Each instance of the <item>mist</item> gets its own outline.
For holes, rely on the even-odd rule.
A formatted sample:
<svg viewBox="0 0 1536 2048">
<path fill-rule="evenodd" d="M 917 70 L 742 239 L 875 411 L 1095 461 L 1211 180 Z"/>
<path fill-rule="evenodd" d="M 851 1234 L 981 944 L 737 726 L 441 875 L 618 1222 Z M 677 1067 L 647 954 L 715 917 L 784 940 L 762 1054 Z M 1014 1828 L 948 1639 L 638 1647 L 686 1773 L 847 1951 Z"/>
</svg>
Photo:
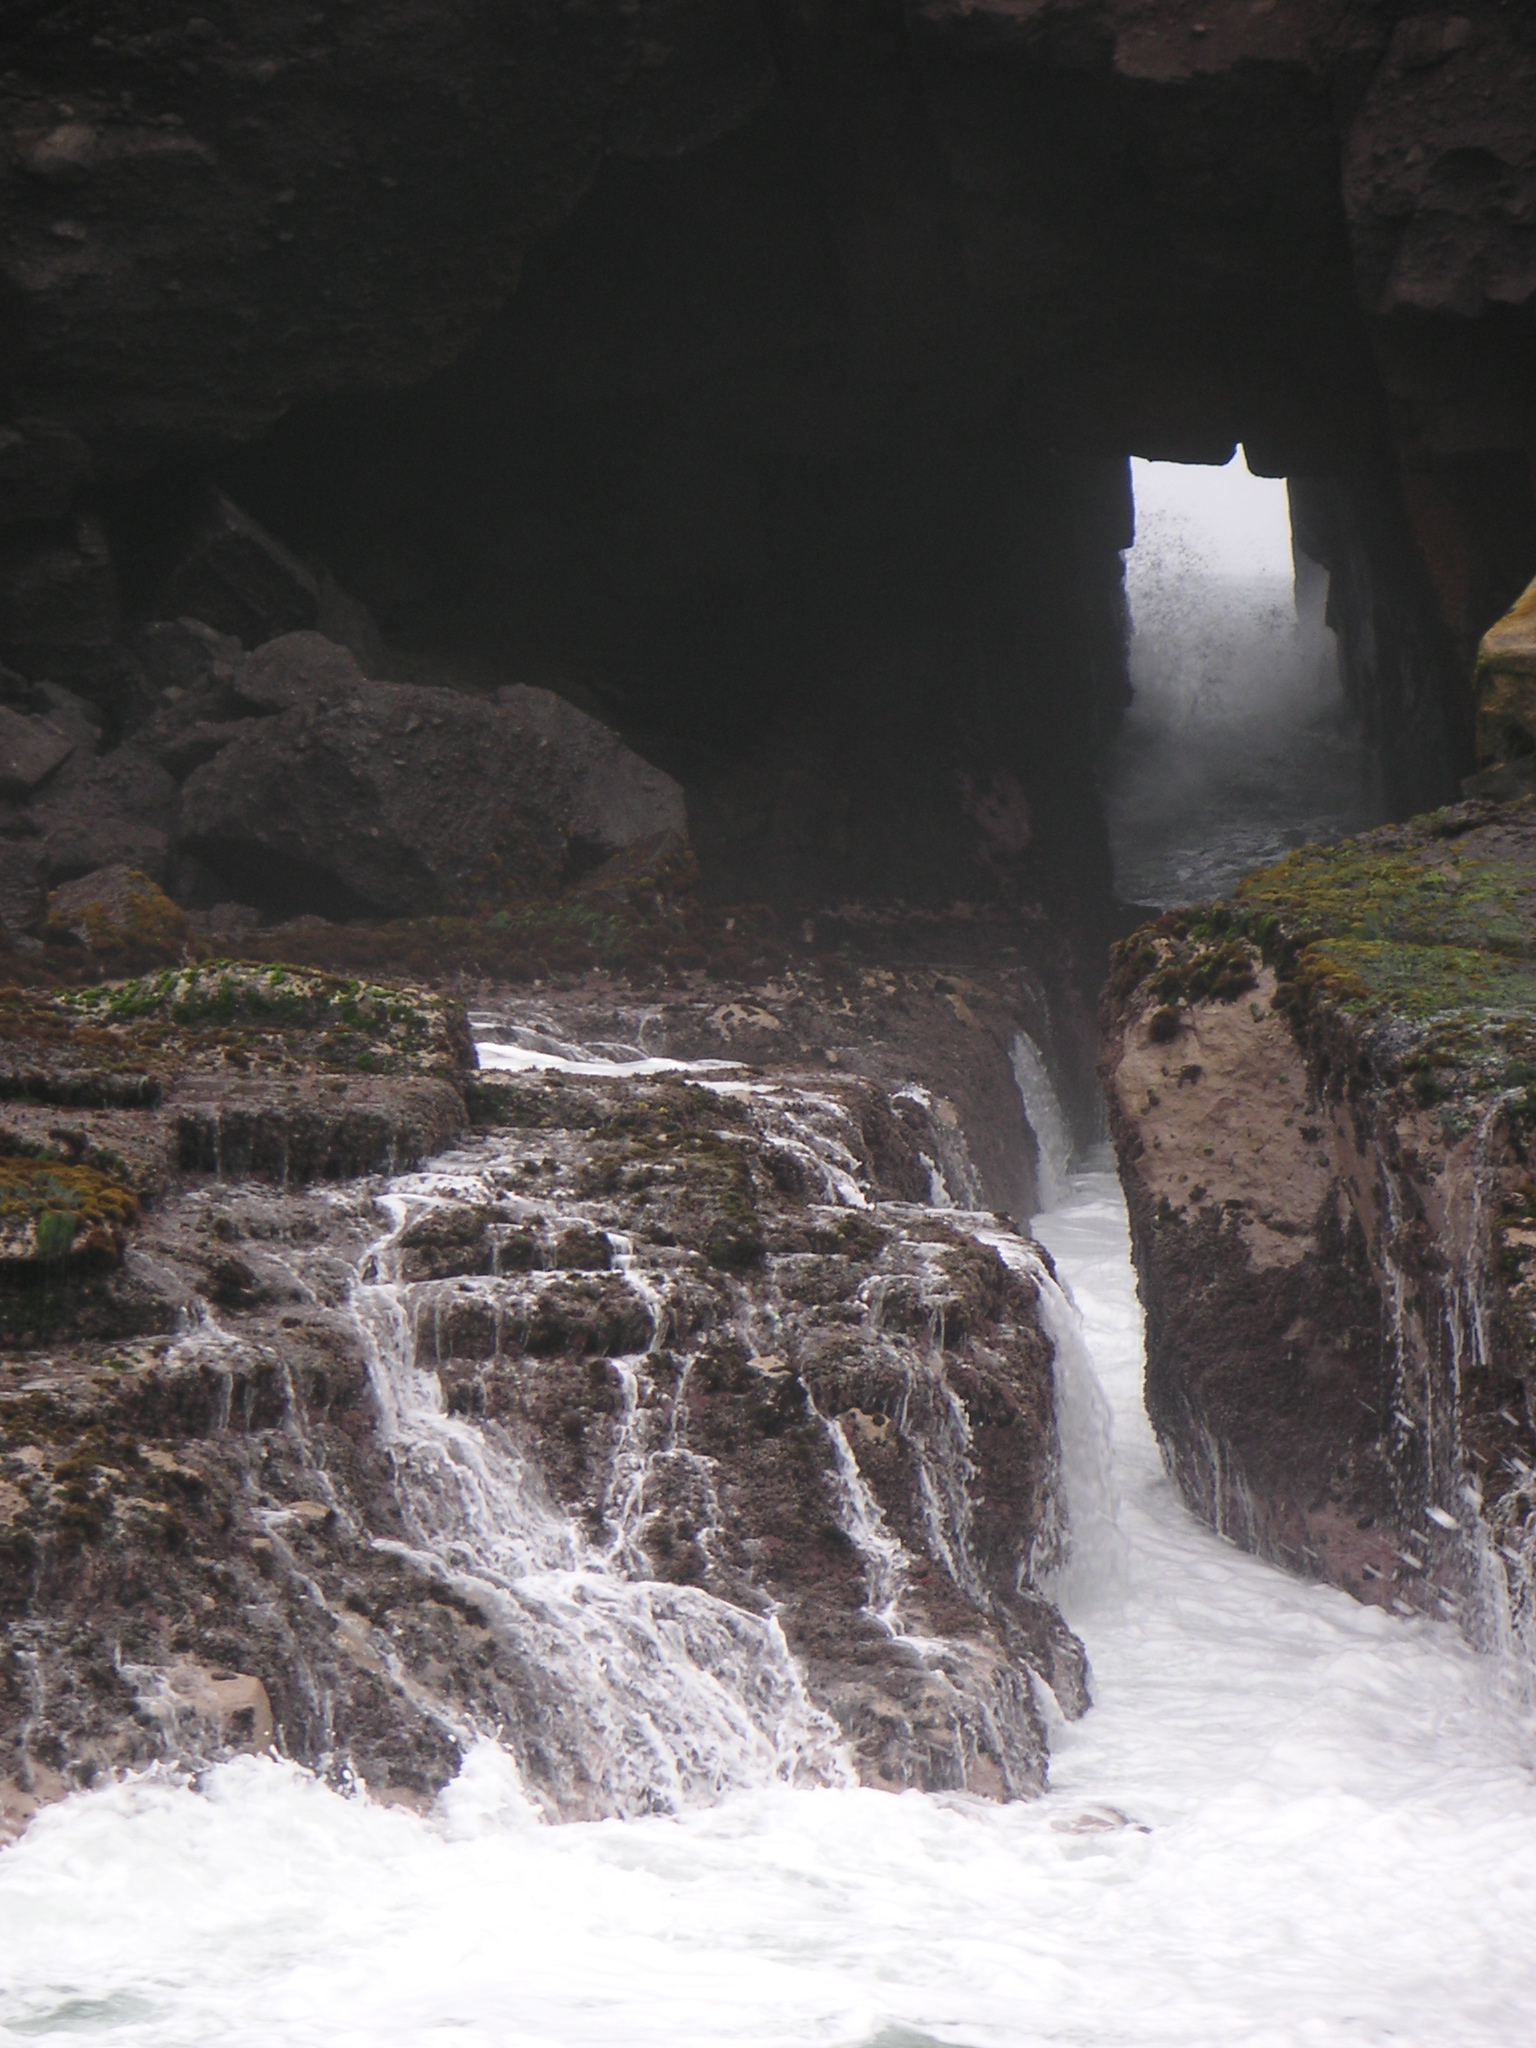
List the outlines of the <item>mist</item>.
<svg viewBox="0 0 1536 2048">
<path fill-rule="evenodd" d="M 1134 699 L 1106 761 L 1104 781 L 1118 896 L 1129 902 L 1172 907 L 1221 895 L 1245 873 L 1307 842 L 1331 840 L 1380 822 L 1385 815 L 1373 761 L 1342 693 L 1335 638 L 1324 621 L 1327 574 L 1293 551 L 1285 483 L 1251 475 L 1241 451 L 1223 468 L 1135 460 L 1136 544 L 1126 555 Z"/>
</svg>

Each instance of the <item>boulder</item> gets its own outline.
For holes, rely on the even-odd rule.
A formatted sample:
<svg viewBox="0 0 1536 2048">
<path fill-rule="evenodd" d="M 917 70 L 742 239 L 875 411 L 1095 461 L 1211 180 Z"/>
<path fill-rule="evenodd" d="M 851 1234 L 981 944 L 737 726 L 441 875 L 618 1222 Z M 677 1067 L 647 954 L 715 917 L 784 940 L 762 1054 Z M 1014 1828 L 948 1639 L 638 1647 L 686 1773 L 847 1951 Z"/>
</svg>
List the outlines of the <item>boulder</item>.
<svg viewBox="0 0 1536 2048">
<path fill-rule="evenodd" d="M 1488 770 L 1506 765 L 1526 769 L 1536 751 L 1536 584 L 1533 580 L 1512 608 L 1489 629 L 1480 643 L 1475 682 L 1478 701 L 1476 735 L 1478 761 L 1485 778 Z M 1479 786 L 1475 793 L 1497 796 L 1518 791 Z"/>
<path fill-rule="evenodd" d="M 668 775 L 637 757 L 611 729 L 548 689 L 516 684 L 497 691 L 497 702 L 521 728 L 558 754 L 570 786 L 568 835 L 591 864 L 660 833 L 687 833 L 682 788 Z"/>
<path fill-rule="evenodd" d="M 278 713 L 300 707 L 323 708 L 353 694 L 366 680 L 364 671 L 349 648 L 317 631 L 293 631 L 263 644 L 239 663 L 233 683 L 234 694 L 242 709 L 259 714 Z"/>
<path fill-rule="evenodd" d="M 91 762 L 77 778 L 64 775 L 33 804 L 33 813 L 43 833 L 50 880 L 67 880 L 121 862 L 161 879 L 166 871 L 177 811 L 177 790 L 173 777 L 142 744 L 134 740 Z"/>
<path fill-rule="evenodd" d="M 95 952 L 154 952 L 172 958 L 181 957 L 192 934 L 186 915 L 149 876 L 120 862 L 100 869 L 56 889 L 49 898 L 47 930 L 50 935 L 71 937 Z"/>
<path fill-rule="evenodd" d="M 1191 1508 L 1230 1541 L 1369 1602 L 1458 1621 L 1486 1645 L 1509 1614 L 1529 1613 L 1528 1564 L 1536 1534 L 1529 1479 L 1536 1457 L 1529 1392 L 1536 1347 L 1536 1188 L 1529 1163 L 1536 1115 L 1536 802 L 1471 801 L 1328 847 L 1306 847 L 1240 883 L 1229 901 L 1166 916 L 1121 942 L 1106 1000 L 1104 1078 L 1146 1322 L 1146 1403 L 1168 1470 Z"/>
<path fill-rule="evenodd" d="M 0 797 L 24 799 L 68 759 L 75 748 L 75 740 L 46 719 L 0 704 Z"/>
<path fill-rule="evenodd" d="M 160 594 L 166 614 L 194 617 L 250 646 L 314 622 L 320 605 L 319 584 L 302 562 L 229 500 L 215 492 L 201 525 L 166 577 Z"/>
<path fill-rule="evenodd" d="M 53 521 L 68 513 L 80 484 L 90 472 L 89 452 L 78 436 L 52 421 L 24 418 L 0 427 L 0 524 Z"/>
<path fill-rule="evenodd" d="M 332 916 L 422 914 L 552 892 L 577 872 L 639 840 L 683 826 L 682 790 L 598 723 L 544 691 L 515 691 L 495 703 L 442 689 L 365 681 L 347 651 L 303 632 L 258 649 L 239 671 L 235 687 L 247 705 L 269 707 L 273 715 L 250 722 L 187 780 L 182 795 L 182 843 L 240 900 L 279 914 L 305 910 Z"/>
</svg>

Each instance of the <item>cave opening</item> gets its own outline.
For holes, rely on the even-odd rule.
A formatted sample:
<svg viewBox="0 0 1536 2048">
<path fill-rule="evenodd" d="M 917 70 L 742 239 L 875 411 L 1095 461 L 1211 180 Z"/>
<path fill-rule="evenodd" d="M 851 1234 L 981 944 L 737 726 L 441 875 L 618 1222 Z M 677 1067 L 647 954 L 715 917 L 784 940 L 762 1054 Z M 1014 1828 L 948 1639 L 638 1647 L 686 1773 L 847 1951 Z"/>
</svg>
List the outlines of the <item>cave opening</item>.
<svg viewBox="0 0 1536 2048">
<path fill-rule="evenodd" d="M 1328 572 L 1296 545 L 1286 483 L 1251 471 L 1240 447 L 1223 466 L 1132 460 L 1136 534 L 1126 560 L 1131 702 L 1105 754 L 1103 786 L 1117 894 L 1123 901 L 1166 908 L 1223 895 L 1241 876 L 1304 843 L 1334 839 L 1383 821 L 1389 812 L 1378 751 L 1346 689 L 1337 636 L 1328 621 Z"/>
</svg>

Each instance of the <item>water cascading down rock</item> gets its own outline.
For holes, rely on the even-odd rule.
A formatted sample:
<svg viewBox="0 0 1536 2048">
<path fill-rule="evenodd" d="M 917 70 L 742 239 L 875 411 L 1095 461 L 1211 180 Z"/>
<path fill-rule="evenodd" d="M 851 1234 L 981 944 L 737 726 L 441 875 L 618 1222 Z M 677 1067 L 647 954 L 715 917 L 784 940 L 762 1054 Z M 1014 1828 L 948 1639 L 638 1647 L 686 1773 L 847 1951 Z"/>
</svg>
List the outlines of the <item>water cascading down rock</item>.
<svg viewBox="0 0 1536 2048">
<path fill-rule="evenodd" d="M 1025 1796 L 1045 1782 L 1043 1688 L 1071 1715 L 1087 1705 L 1085 1658 L 1045 1591 L 1065 1552 L 1044 1255 L 985 1214 L 934 1207 L 933 1158 L 955 1145 L 923 1100 L 842 1076 L 474 1074 L 429 1012 L 413 1026 L 406 999 L 373 1039 L 385 1086 L 456 1089 L 475 1124 L 436 1164 L 380 1181 L 336 1180 L 336 1149 L 248 1145 L 238 1178 L 218 1178 L 208 1149 L 222 1091 L 237 1090 L 244 1129 L 301 1117 L 291 1073 L 300 1034 L 324 1101 L 354 986 L 309 976 L 285 1020 L 274 1021 L 269 991 L 228 993 L 220 1017 L 268 1001 L 266 1036 L 252 1029 L 237 1082 L 188 1073 L 140 1108 L 80 1112 L 82 1150 L 101 1151 L 93 1115 L 134 1133 L 148 1213 L 132 1243 L 138 1326 L 111 1328 L 110 1277 L 75 1323 L 65 1275 L 10 1282 L 38 1325 L 5 1372 L 4 1536 L 12 1652 L 1 1691 L 12 1811 L 111 1769 L 268 1745 L 401 1798 L 429 1798 L 474 1741 L 493 1734 L 513 1756 L 528 1794 L 557 1817 L 679 1809 L 745 1784 L 860 1781 Z M 216 970 L 192 970 L 73 1011 L 153 1054 L 185 983 L 205 989 Z"/>
</svg>

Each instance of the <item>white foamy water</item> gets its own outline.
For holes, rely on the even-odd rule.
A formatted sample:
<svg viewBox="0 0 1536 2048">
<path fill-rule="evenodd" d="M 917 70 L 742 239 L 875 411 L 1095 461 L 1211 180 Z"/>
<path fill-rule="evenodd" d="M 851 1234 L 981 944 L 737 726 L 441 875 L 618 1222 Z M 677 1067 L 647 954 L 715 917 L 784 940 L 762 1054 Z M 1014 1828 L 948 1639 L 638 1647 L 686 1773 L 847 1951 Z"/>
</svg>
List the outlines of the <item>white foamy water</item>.
<svg viewBox="0 0 1536 2048">
<path fill-rule="evenodd" d="M 1504 1701 L 1497 1670 L 1440 1625 L 1397 1619 L 1287 1578 L 1196 1528 L 1170 1493 L 1139 1407 L 1139 1328 L 1118 1191 L 1109 1175 L 1084 1175 L 1041 1229 L 1083 1311 L 1088 1349 L 1113 1411 L 1120 1539 L 1104 1524 L 1103 1415 L 1091 1384 L 1074 1383 L 1068 1403 L 1071 1494 L 1097 1531 L 1063 1589 L 1093 1658 L 1098 1705 L 1080 1724 L 1054 1730 L 1053 1792 L 1040 1803 L 996 1809 L 965 1798 L 772 1788 L 677 1818 L 540 1826 L 489 1744 L 427 1819 L 340 1796 L 279 1763 L 250 1759 L 215 1771 L 201 1794 L 150 1779 L 81 1797 L 46 1813 L 0 1861 L 0 2038 L 147 2048 L 701 2048 L 1027 2048 L 1046 2042 L 1081 2048 L 1515 2048 L 1536 2038 L 1536 1798 L 1530 1733 Z"/>
</svg>

